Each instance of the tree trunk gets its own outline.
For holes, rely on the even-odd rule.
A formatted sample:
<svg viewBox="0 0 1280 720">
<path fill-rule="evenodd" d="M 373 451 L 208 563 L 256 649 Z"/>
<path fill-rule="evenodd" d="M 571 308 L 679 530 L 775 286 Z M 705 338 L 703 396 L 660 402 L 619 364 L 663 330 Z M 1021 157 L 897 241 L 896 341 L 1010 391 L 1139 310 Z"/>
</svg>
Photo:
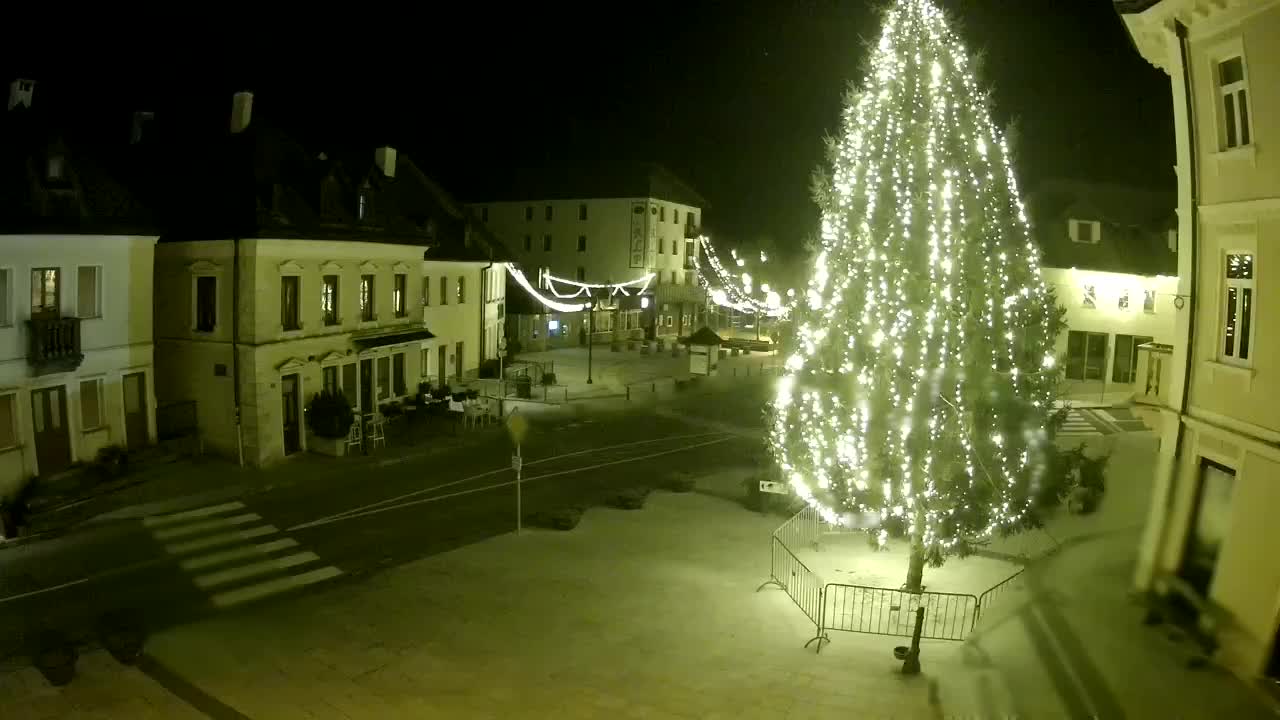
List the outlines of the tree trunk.
<svg viewBox="0 0 1280 720">
<path fill-rule="evenodd" d="M 925 556 L 923 544 L 924 524 L 923 514 L 918 511 L 915 523 L 915 529 L 911 537 L 911 551 L 906 583 L 903 588 L 909 591 L 918 592 L 923 589 L 922 579 L 925 562 Z"/>
</svg>

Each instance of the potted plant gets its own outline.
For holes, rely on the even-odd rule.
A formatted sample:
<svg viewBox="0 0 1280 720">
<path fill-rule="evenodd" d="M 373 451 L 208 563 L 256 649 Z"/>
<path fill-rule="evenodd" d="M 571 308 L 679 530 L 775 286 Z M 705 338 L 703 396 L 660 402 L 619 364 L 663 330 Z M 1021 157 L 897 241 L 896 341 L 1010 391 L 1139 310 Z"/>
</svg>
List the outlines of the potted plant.
<svg viewBox="0 0 1280 720">
<path fill-rule="evenodd" d="M 345 396 L 336 391 L 324 391 L 314 395 L 306 410 L 306 422 L 316 441 L 308 446 L 322 454 L 337 456 L 343 455 L 345 450 L 345 440 L 355 419 L 354 412 Z"/>
<path fill-rule="evenodd" d="M 105 480 L 115 480 L 126 473 L 128 465 L 128 456 L 127 451 L 122 445 L 112 444 L 100 448 L 95 458 L 94 467 L 100 479 Z"/>
<path fill-rule="evenodd" d="M 124 611 L 113 611 L 103 616 L 98 623 L 98 633 L 101 644 L 117 661 L 124 665 L 133 665 L 140 656 L 145 643 L 146 631 L 141 621 L 135 613 Z"/>
<path fill-rule="evenodd" d="M 44 630 L 36 638 L 32 662 L 49 683 L 56 687 L 66 686 L 75 677 L 78 652 L 74 644 L 64 634 L 51 630 Z"/>
</svg>

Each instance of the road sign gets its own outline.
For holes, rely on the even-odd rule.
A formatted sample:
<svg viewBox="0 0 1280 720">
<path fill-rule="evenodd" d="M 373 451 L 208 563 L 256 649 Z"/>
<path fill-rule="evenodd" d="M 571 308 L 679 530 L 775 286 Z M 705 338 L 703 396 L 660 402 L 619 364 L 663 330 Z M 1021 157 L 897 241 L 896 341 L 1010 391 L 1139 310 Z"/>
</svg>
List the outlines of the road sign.
<svg viewBox="0 0 1280 720">
<path fill-rule="evenodd" d="M 513 412 L 507 419 L 506 426 L 509 434 L 514 444 L 520 445 L 528 431 L 528 420 L 522 415 L 517 412 Z"/>
<path fill-rule="evenodd" d="M 777 494 L 789 494 L 789 488 L 785 483 L 769 481 L 760 481 L 760 488 L 761 492 Z"/>
<path fill-rule="evenodd" d="M 511 457 L 511 466 L 512 470 L 516 471 L 520 471 L 522 467 L 522 459 L 521 455 L 517 454 Z"/>
</svg>

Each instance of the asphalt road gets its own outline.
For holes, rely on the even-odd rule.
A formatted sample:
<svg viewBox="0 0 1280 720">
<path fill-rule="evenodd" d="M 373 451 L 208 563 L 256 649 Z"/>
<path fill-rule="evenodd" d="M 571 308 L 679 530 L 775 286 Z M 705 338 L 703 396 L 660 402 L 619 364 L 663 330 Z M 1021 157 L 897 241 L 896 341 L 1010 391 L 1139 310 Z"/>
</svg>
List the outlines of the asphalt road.
<svg viewBox="0 0 1280 720">
<path fill-rule="evenodd" d="M 375 571 L 515 530 L 516 500 L 511 443 L 501 426 L 479 431 L 472 446 L 441 453 L 381 453 L 371 458 L 335 459 L 330 471 L 259 493 L 165 517 L 129 520 L 89 527 L 60 538 L 0 551 L 0 657 L 22 662 L 24 638 L 43 628 L 53 628 L 88 639 L 96 618 L 111 610 L 132 609 L 154 630 L 256 602 L 274 601 L 335 582 L 357 582 Z M 759 442 L 691 426 L 635 407 L 600 405 L 532 416 L 523 447 L 522 505 L 524 517 L 573 505 L 600 505 L 625 488 L 661 485 L 679 470 L 701 471 L 744 466 Z"/>
</svg>

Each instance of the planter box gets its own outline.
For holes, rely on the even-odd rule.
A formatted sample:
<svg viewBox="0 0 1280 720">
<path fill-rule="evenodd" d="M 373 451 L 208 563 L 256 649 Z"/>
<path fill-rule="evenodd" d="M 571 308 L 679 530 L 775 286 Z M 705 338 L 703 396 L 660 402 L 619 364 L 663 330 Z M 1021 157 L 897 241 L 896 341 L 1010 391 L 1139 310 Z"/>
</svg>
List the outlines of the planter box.
<svg viewBox="0 0 1280 720">
<path fill-rule="evenodd" d="M 319 454 L 336 457 L 342 457 L 346 455 L 346 438 L 326 438 L 318 436 L 314 434 L 309 434 L 307 439 L 309 451 Z"/>
</svg>

